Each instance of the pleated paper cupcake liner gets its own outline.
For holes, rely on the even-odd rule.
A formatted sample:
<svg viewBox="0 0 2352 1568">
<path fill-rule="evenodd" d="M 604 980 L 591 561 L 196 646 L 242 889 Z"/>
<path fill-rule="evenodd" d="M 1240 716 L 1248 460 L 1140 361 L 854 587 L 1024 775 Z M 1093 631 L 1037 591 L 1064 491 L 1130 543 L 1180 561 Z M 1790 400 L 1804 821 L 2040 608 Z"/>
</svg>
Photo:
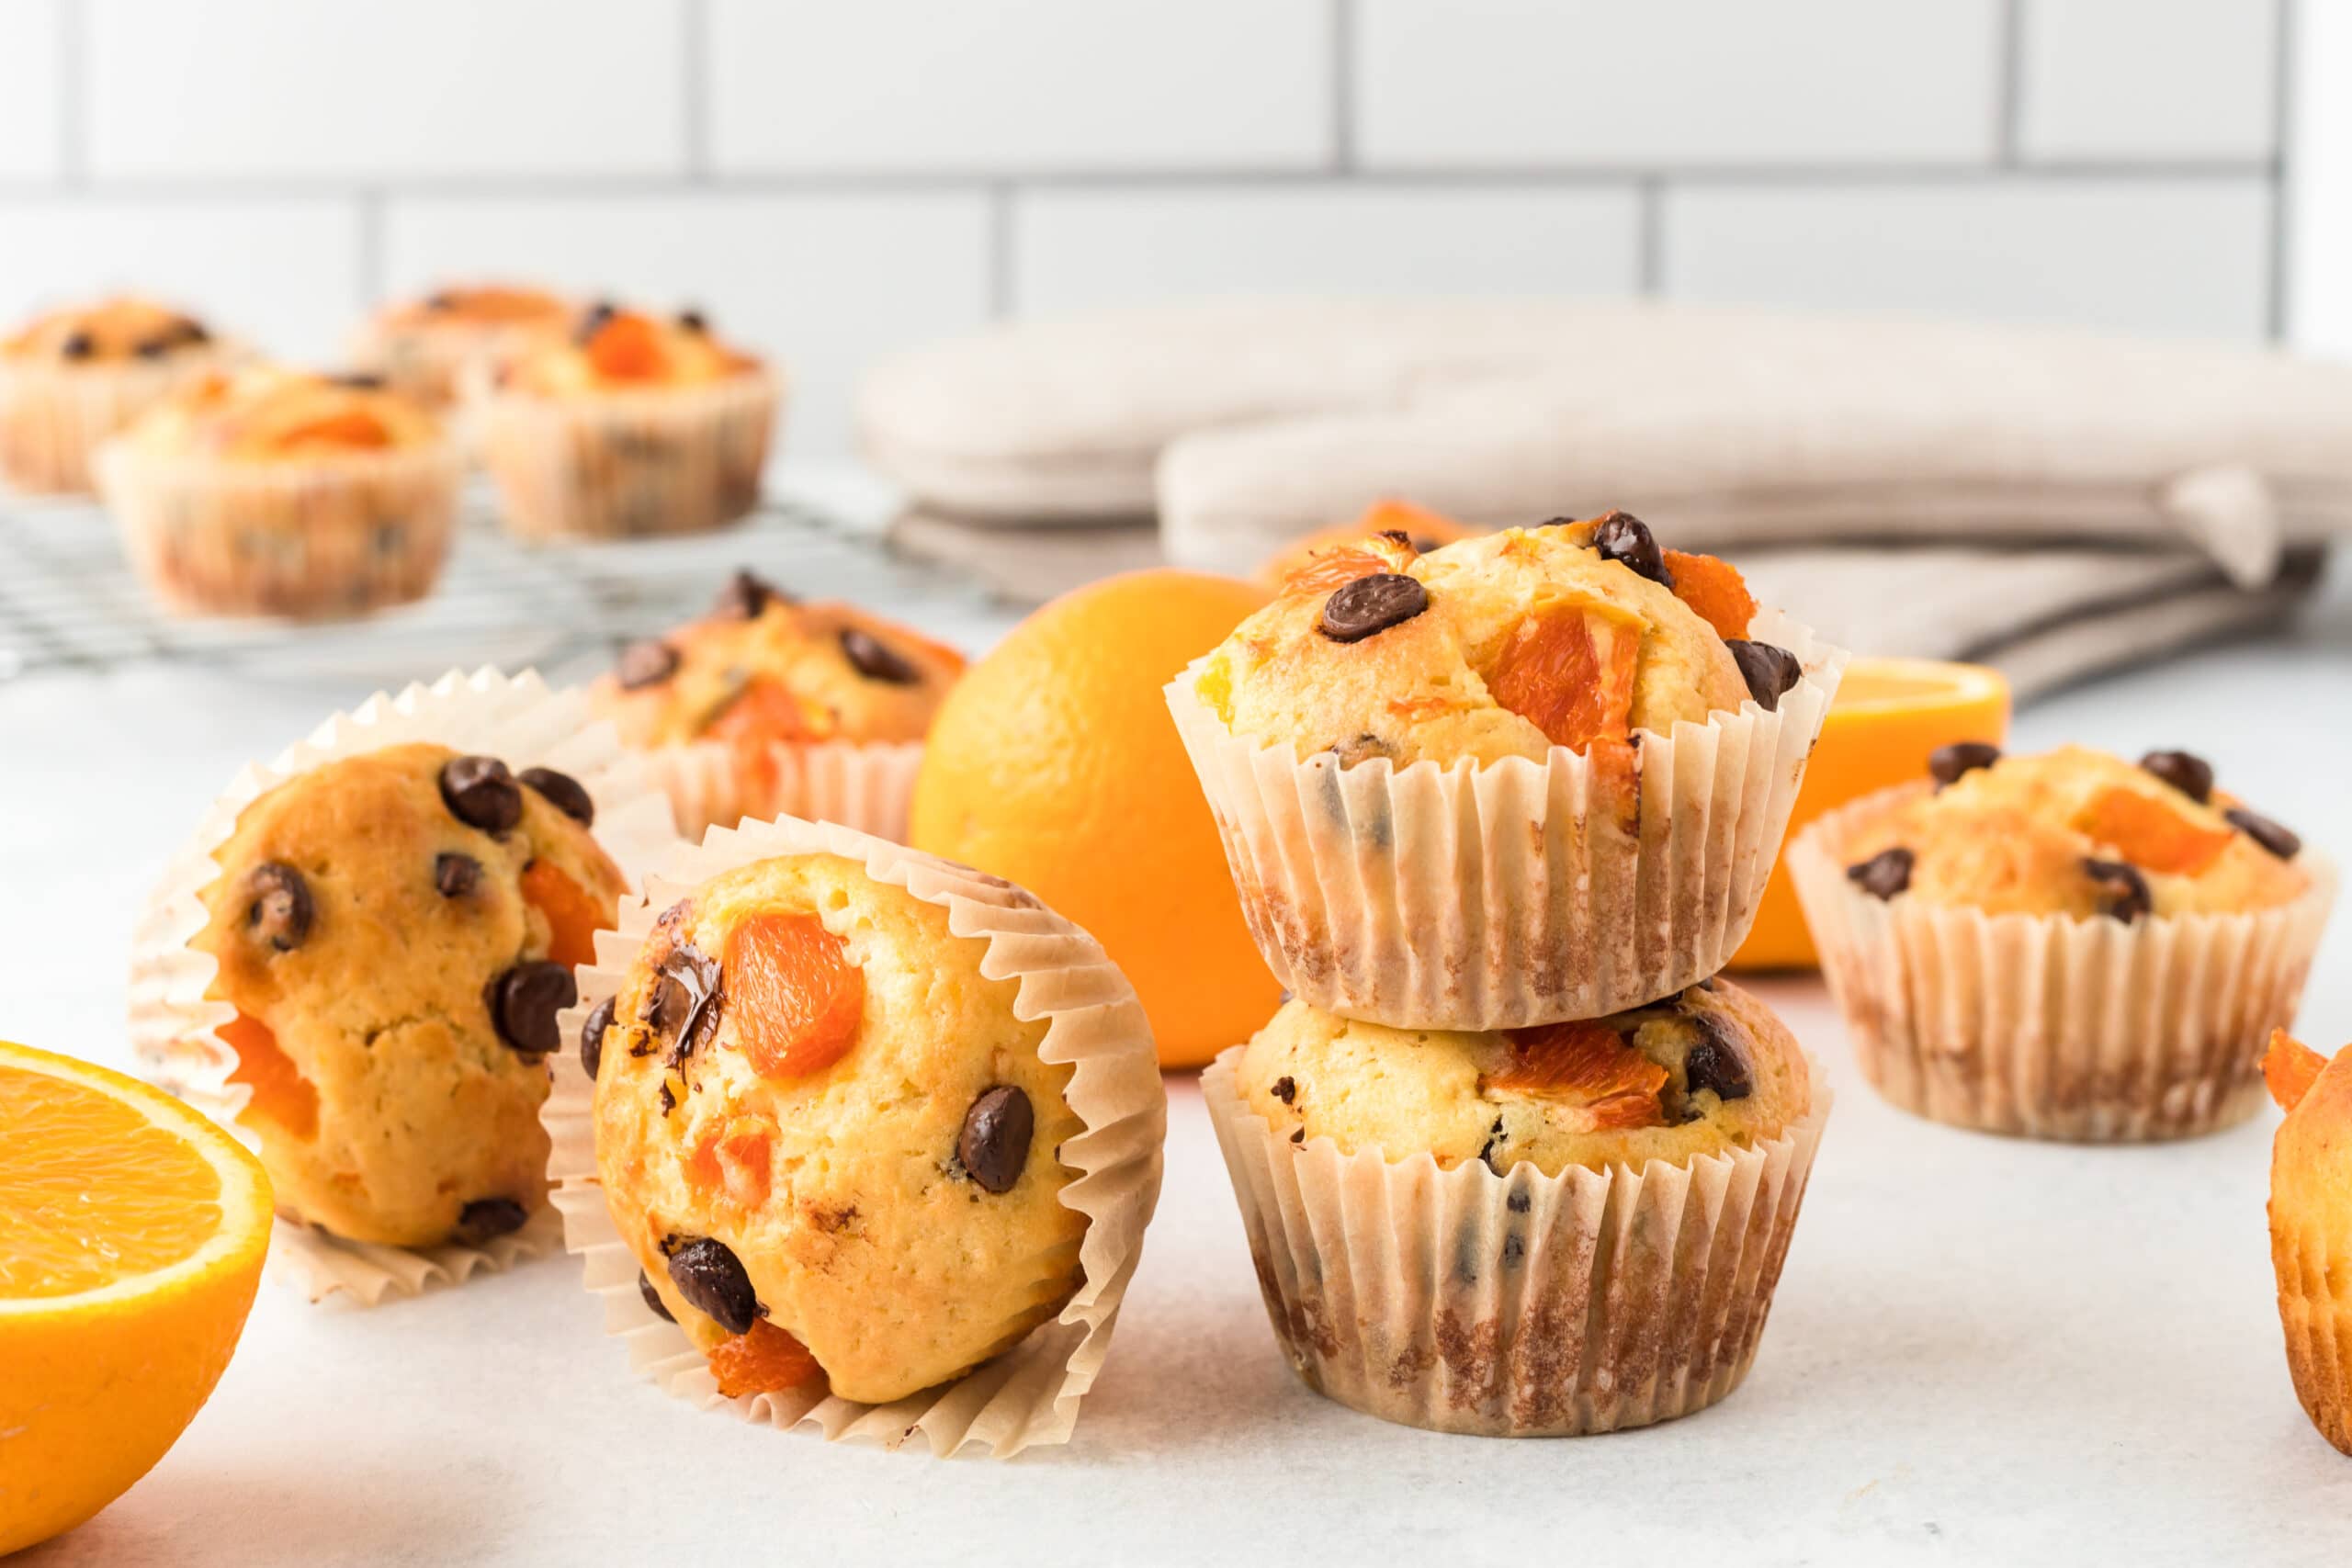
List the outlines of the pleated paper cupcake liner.
<svg viewBox="0 0 2352 1568">
<path fill-rule="evenodd" d="M 763 372 L 701 386 L 566 399 L 544 398 L 501 390 L 478 373 L 469 378 L 470 429 L 502 496 L 507 529 L 526 538 L 616 538 L 707 532 L 735 523 L 755 508 L 781 398 L 778 383 Z"/>
<path fill-rule="evenodd" d="M 335 715 L 268 764 L 248 764 L 209 807 L 198 830 L 172 859 L 135 927 L 130 963 L 129 1027 L 131 1048 L 145 1075 L 254 1144 L 236 1120 L 251 1097 L 246 1086 L 230 1080 L 239 1057 L 218 1030 L 236 1015 L 232 1005 L 208 996 L 219 970 L 215 958 L 189 945 L 208 921 L 201 894 L 222 872 L 214 855 L 233 834 L 240 812 L 269 787 L 334 760 L 412 742 L 428 741 L 499 757 L 514 769 L 545 765 L 577 778 L 595 803 L 594 838 L 635 887 L 674 840 L 667 804 L 636 754 L 623 748 L 610 724 L 594 718 L 584 691 L 551 691 L 533 671 L 513 677 L 487 669 L 468 676 L 453 671 L 430 686 L 413 685 L 396 696 L 380 693 L 352 712 Z M 274 1228 L 271 1271 L 317 1302 L 338 1292 L 367 1306 L 507 1268 L 554 1250 L 559 1233 L 541 1211 L 522 1231 L 484 1243 L 411 1249 L 353 1242 L 288 1216 Z"/>
<path fill-rule="evenodd" d="M 2243 1120 L 2264 1097 L 2258 1062 L 2270 1029 L 2291 1024 L 2335 893 L 2335 868 L 2314 851 L 2298 857 L 2313 886 L 2293 903 L 2253 913 L 2149 916 L 2133 921 L 1985 912 L 1902 897 L 1883 901 L 1854 886 L 1838 852 L 1862 825 L 1899 807 L 1927 785 L 1906 785 L 1874 795 L 1815 820 L 1791 846 L 1787 861 L 1828 983 L 1844 1014 L 1862 1075 L 1894 1105 L 1935 1121 L 1982 1131 L 2081 1142 L 2145 1141 L 2198 1135 Z"/>
<path fill-rule="evenodd" d="M 1577 1436 L 1639 1427 L 1690 1414 L 1725 1398 L 1744 1379 L 1757 1350 L 1832 1099 L 1815 1066 L 1811 1111 L 1774 1140 L 1685 1163 L 1571 1169 L 1549 1178 L 1524 1164 L 1501 1176 L 1476 1160 L 1444 1171 L 1426 1152 L 1391 1163 L 1371 1149 L 1346 1156 L 1326 1136 L 1300 1145 L 1244 1103 L 1233 1081 L 1241 1046 L 1226 1050 L 1203 1076 L 1203 1091 L 1235 1190 L 1270 1321 L 1290 1364 L 1308 1387 L 1351 1408 L 1400 1424 L 1490 1437 Z"/>
<path fill-rule="evenodd" d="M 1169 704 L 1215 816 L 1254 941 L 1285 989 L 1324 1010 L 1401 1027 L 1484 1031 L 1595 1017 L 1650 1002 L 1717 973 L 1748 934 L 1810 755 L 1848 656 L 1770 611 L 1757 618 L 1756 636 L 1795 653 L 1805 673 L 1770 713 L 1757 705 L 1638 738 L 1635 816 L 1627 820 L 1618 784 L 1584 756 L 1556 746 L 1543 763 L 1521 758 L 1443 770 L 1426 761 L 1397 771 L 1384 758 L 1343 767 L 1329 753 L 1300 761 L 1293 748 L 1235 737 L 1195 694 L 1199 660 L 1168 687 Z"/>
<path fill-rule="evenodd" d="M 744 818 L 769 819 L 784 817 L 834 823 L 893 841 L 903 841 L 908 831 L 912 792 L 923 752 L 922 742 L 776 741 L 750 751 L 725 742 L 701 741 L 657 747 L 643 754 L 671 800 L 681 836 L 696 842 L 710 827 L 732 827 Z"/>
<path fill-rule="evenodd" d="M 598 1181 L 593 1124 L 594 1087 L 572 1052 L 556 1057 L 554 1090 L 541 1112 L 554 1145 L 549 1166 L 571 1252 L 583 1256 L 587 1286 L 602 1302 L 605 1330 L 627 1343 L 631 1367 L 673 1396 L 783 1429 L 813 1423 L 829 1441 L 859 1438 L 897 1449 L 920 1433 L 938 1456 L 975 1445 L 999 1457 L 1069 1439 L 1080 1402 L 1100 1371 L 1160 1187 L 1167 1108 L 1148 1025 L 1128 983 L 1091 938 L 1012 885 L 834 824 L 784 820 L 714 829 L 700 845 L 673 849 L 641 899 L 624 906 L 617 931 L 597 934 L 597 964 L 579 970 L 580 1004 L 561 1016 L 564 1039 L 571 1040 L 595 1004 L 615 994 L 658 914 L 711 876 L 766 858 L 818 852 L 857 861 L 870 876 L 946 909 L 955 935 L 985 939 L 984 976 L 1017 981 L 1016 1017 L 1047 1021 L 1040 1059 L 1073 1065 L 1067 1101 L 1087 1129 L 1061 1145 L 1061 1161 L 1080 1173 L 1058 1196 L 1089 1221 L 1080 1249 L 1081 1285 L 1058 1316 L 958 1380 L 880 1406 L 806 1390 L 726 1397 L 684 1330 L 649 1311 L 637 1287 L 640 1265 L 614 1225 Z"/>
<path fill-rule="evenodd" d="M 233 344 L 218 344 L 209 349 L 186 349 L 158 360 L 104 364 L 51 365 L 0 357 L 0 475 L 18 489 L 37 492 L 92 491 L 96 486 L 94 459 L 97 447 L 175 389 L 199 375 L 235 365 L 245 355 Z"/>
<path fill-rule="evenodd" d="M 96 461 L 100 490 L 119 524 L 132 564 L 162 604 L 183 614 L 272 615 L 317 620 L 351 617 L 423 598 L 436 581 L 452 541 L 462 464 L 454 444 L 274 462 L 234 462 L 153 454 L 119 439 L 101 447 Z"/>
<path fill-rule="evenodd" d="M 2342 1106 L 2336 1095 L 2316 1089 L 2288 1114 L 2274 1140 L 2268 1213 L 2270 1241 L 2286 1357 L 2298 1398 L 2314 1427 L 2334 1447 L 2352 1456 L 2352 1305 L 2345 1302 L 2341 1286 L 2352 1251 L 2340 1181 Z"/>
</svg>

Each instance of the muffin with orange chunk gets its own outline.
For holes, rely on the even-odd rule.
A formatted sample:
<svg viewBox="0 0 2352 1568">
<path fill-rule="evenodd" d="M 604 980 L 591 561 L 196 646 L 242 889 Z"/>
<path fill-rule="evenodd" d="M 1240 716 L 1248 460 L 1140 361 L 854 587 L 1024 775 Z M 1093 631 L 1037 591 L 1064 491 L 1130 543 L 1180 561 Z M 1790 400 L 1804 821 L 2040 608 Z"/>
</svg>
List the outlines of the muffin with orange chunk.
<svg viewBox="0 0 2352 1568">
<path fill-rule="evenodd" d="M 236 1122 L 257 1143 L 283 1213 L 349 1240 L 408 1247 L 481 1242 L 520 1229 L 544 1202 L 548 1139 L 537 1114 L 549 1087 L 545 1057 L 559 1046 L 558 1012 L 574 1001 L 572 966 L 592 959 L 592 932 L 611 926 L 625 881 L 593 837 L 594 804 L 578 781 L 542 767 L 512 773 L 499 759 L 413 742 L 342 758 L 293 776 L 251 801 L 213 858 L 220 873 L 202 896 L 209 919 L 189 944 L 218 964 L 207 996 L 231 1011 L 211 1032 L 236 1056 L 230 1080 L 250 1092 Z"/>
<path fill-rule="evenodd" d="M 1073 1068 L 1040 1059 L 1047 1022 L 1016 1015 L 1017 984 L 982 973 L 989 941 L 951 931 L 948 909 L 833 853 L 761 859 L 710 878 L 660 917 L 610 1000 L 591 1013 L 581 1045 L 593 1081 L 595 1171 L 616 1229 L 639 1265 L 648 1304 L 683 1326 L 728 1396 L 820 1388 L 847 1399 L 882 1404 L 958 1378 L 1055 1315 L 1079 1287 L 1087 1216 L 1062 1200 L 1076 1174 L 1057 1156 L 1085 1126 L 1066 1100 Z"/>
<path fill-rule="evenodd" d="M 2299 1398 L 2314 1427 L 2335 1448 L 2352 1456 L 2352 1362 L 2340 1348 L 2352 1341 L 2352 1306 L 2339 1284 L 2352 1266 L 2352 1048 L 2324 1056 L 2278 1030 L 2273 1030 L 2262 1066 L 2271 1095 L 2286 1114 L 2274 1138 L 2268 1218 L 2278 1306 L 2290 1372 Z"/>
<path fill-rule="evenodd" d="M 1295 1371 L 1318 1392 L 1393 1421 L 1494 1436 L 1566 1435 L 1643 1425 L 1702 1409 L 1736 1387 L 1756 1350 L 1829 1099 L 1794 1038 L 1758 999 L 1731 985 L 1713 980 L 1624 1013 L 1509 1031 L 1440 1032 L 1351 1021 L 1294 1000 L 1209 1071 L 1203 1087 L 1232 1175 L 1273 1327 Z M 1726 1194 L 1720 1210 L 1699 1200 L 1702 1190 Z"/>
<path fill-rule="evenodd" d="M 1617 513 L 1475 537 L 1423 554 L 1406 534 L 1383 534 L 1314 554 L 1280 593 L 1170 687 L 1170 705 L 1217 818 L 1245 909 L 1268 963 L 1294 993 L 1330 1010 L 1419 1027 L 1498 1028 L 1596 1016 L 1668 994 L 1716 971 L 1747 932 L 1844 656 L 1774 614 L 1759 612 L 1736 569 L 1713 558 L 1663 547 L 1637 518 Z"/>
<path fill-rule="evenodd" d="M 2269 1031 L 2291 1021 L 2334 894 L 2334 868 L 2293 832 L 2216 785 L 2212 767 L 2187 750 L 2153 750 L 2137 763 L 2076 746 L 2031 756 L 2006 756 L 1990 744 L 1965 741 L 1935 752 L 1927 779 L 1872 795 L 1819 819 L 1792 844 L 1788 863 L 1866 1077 L 1896 1104 L 1934 1119 L 1990 1131 L 2090 1141 L 2160 1138 L 2201 1133 L 2243 1118 L 2260 1098 L 2257 1065 Z"/>
<path fill-rule="evenodd" d="M 360 328 L 353 348 L 354 363 L 384 376 L 390 386 L 436 409 L 456 401 L 462 376 L 471 367 L 522 352 L 542 336 L 560 333 L 572 322 L 577 308 L 566 299 L 538 288 L 502 284 L 446 287 L 422 297 L 389 304 Z"/>
<path fill-rule="evenodd" d="M 96 303 L 46 311 L 0 341 L 0 476 L 20 489 L 35 491 L 79 491 L 95 488 L 91 461 L 96 446 L 187 379 L 230 363 L 236 355 L 193 316 L 141 298 L 119 297 Z"/>
<path fill-rule="evenodd" d="M 1477 531 L 1442 514 L 1403 500 L 1385 500 L 1374 503 L 1354 521 L 1306 535 L 1268 558 L 1260 567 L 1256 577 L 1266 587 L 1279 592 L 1293 575 L 1310 569 L 1319 557 L 1379 536 L 1402 536 L 1397 541 L 1424 555 L 1453 543 L 1476 536 Z"/>
<path fill-rule="evenodd" d="M 275 366 L 204 375 L 171 394 L 99 451 L 99 487 L 123 529 L 132 559 L 156 594 L 172 607 L 189 613 L 266 615 L 311 619 L 355 615 L 422 597 L 430 591 L 446 558 L 453 528 L 461 463 L 452 444 L 432 414 L 368 375 L 326 375 Z"/>
<path fill-rule="evenodd" d="M 804 603 L 744 569 L 729 579 L 705 618 L 624 649 L 612 670 L 591 691 L 595 707 L 616 724 L 625 743 L 648 753 L 673 803 L 681 833 L 696 840 L 711 826 L 731 827 L 742 818 L 789 816 L 833 821 L 895 840 L 902 839 L 922 742 L 939 705 L 965 667 L 959 652 L 901 626 L 838 602 Z"/>
<path fill-rule="evenodd" d="M 723 342 L 696 310 L 665 318 L 601 301 L 582 313 L 568 334 L 552 334 L 505 356 L 473 379 L 483 460 L 500 489 L 509 526 L 526 536 L 620 537 L 708 531 L 738 520 L 755 508 L 780 396 L 778 381 L 758 359 Z"/>
</svg>

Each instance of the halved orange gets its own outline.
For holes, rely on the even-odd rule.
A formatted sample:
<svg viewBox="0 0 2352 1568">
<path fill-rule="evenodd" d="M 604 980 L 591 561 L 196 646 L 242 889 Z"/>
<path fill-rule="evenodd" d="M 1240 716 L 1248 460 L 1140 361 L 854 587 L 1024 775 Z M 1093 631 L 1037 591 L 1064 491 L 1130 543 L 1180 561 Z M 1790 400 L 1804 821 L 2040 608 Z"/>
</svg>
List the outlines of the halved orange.
<svg viewBox="0 0 2352 1568">
<path fill-rule="evenodd" d="M 119 1074 L 77 1060 L 0 1041 L 0 1556 L 74 1528 L 128 1489 L 163 1456 L 208 1398 L 234 1349 L 256 1290 L 270 1235 L 272 1199 L 264 1168 L 231 1134 L 181 1101 Z"/>
</svg>

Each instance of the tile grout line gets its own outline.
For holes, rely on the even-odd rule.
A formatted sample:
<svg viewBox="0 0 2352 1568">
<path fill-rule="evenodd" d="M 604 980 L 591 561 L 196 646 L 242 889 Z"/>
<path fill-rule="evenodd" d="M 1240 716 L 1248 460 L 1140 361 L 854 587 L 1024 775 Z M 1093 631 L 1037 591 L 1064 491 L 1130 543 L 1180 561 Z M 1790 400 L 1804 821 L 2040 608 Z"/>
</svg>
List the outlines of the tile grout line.
<svg viewBox="0 0 2352 1568">
<path fill-rule="evenodd" d="M 1355 141 L 1354 51 L 1356 18 L 1352 0 L 1329 0 L 1329 61 L 1330 160 L 1333 173 L 1347 174 L 1354 171 L 1357 160 Z"/>
<path fill-rule="evenodd" d="M 1998 22 L 1999 68 L 1996 106 L 1995 160 L 2003 170 L 2019 166 L 2019 138 L 2024 73 L 2023 0 L 2002 0 Z"/>
<path fill-rule="evenodd" d="M 2300 0 L 2273 0 L 2276 35 L 2274 41 L 2273 164 L 2267 313 L 2268 337 L 2275 343 L 2286 342 L 2291 323 L 2293 282 L 2290 249 L 2295 234 L 2294 107 L 2297 84 L 2294 64 Z"/>
</svg>

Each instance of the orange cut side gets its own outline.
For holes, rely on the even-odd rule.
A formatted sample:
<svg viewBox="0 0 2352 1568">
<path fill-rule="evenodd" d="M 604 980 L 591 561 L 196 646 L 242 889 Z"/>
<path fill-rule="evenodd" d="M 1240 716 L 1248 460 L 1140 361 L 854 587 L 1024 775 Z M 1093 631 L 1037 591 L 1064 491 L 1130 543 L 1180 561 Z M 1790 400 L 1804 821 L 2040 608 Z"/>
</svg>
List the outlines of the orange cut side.
<svg viewBox="0 0 2352 1568">
<path fill-rule="evenodd" d="M 763 748 L 770 741 L 808 739 L 820 733 L 805 704 L 774 678 L 763 676 L 752 679 L 705 729 L 707 737 L 743 748 Z"/>
<path fill-rule="evenodd" d="M 1419 554 L 1413 545 L 1374 534 L 1361 540 L 1312 552 L 1304 563 L 1285 576 L 1281 588 L 1285 596 L 1331 591 L 1364 576 L 1385 572 L 1402 572 Z"/>
<path fill-rule="evenodd" d="M 2290 1036 L 2283 1029 L 2273 1028 L 2262 1064 L 2263 1076 L 2273 1099 L 2282 1111 L 2293 1111 L 2327 1065 L 2329 1058 Z"/>
<path fill-rule="evenodd" d="M 594 932 L 613 926 L 613 911 L 548 860 L 537 858 L 526 865 L 519 882 L 525 899 L 547 918 L 550 930 L 548 957 L 552 962 L 569 967 L 594 962 Z"/>
<path fill-rule="evenodd" d="M 1669 549 L 1661 553 L 1674 582 L 1674 593 L 1724 639 L 1746 638 L 1758 605 L 1738 570 L 1728 562 L 1713 556 Z"/>
<path fill-rule="evenodd" d="M 854 1043 L 864 1016 L 865 990 L 862 972 L 849 961 L 844 943 L 813 914 L 764 914 L 744 919 L 729 934 L 724 955 L 725 983 L 739 1044 L 763 1078 L 794 1078 L 821 1070 L 844 1055 Z"/>
<path fill-rule="evenodd" d="M 2162 874 L 2195 876 L 2207 868 L 2225 851 L 2233 834 L 2228 830 L 2205 829 L 2156 798 L 2122 786 L 2112 786 L 2101 792 L 2076 819 L 2076 828 L 2099 842 L 2113 846 L 2131 864 Z"/>
<path fill-rule="evenodd" d="M 268 1118 L 295 1138 L 309 1138 L 316 1134 L 319 1100 L 316 1090 L 277 1044 L 271 1030 L 258 1020 L 241 1011 L 216 1031 L 239 1058 L 229 1080 L 247 1086 L 251 1093 L 245 1112 Z"/>
<path fill-rule="evenodd" d="M 684 1162 L 687 1175 L 698 1186 L 707 1190 L 722 1190 L 732 1201 L 748 1210 L 764 1205 L 772 1190 L 772 1152 L 778 1131 L 774 1123 L 762 1117 L 733 1117 L 721 1129 L 695 1146 Z"/>
<path fill-rule="evenodd" d="M 586 357 L 598 375 L 611 381 L 637 381 L 659 379 L 667 369 L 667 358 L 658 329 L 649 318 L 630 313 L 618 313 L 608 319 L 597 329 L 586 346 Z"/>
<path fill-rule="evenodd" d="M 1532 722 L 1553 743 L 1581 751 L 1596 739 L 1624 740 L 1628 735 L 1639 644 L 1636 626 L 1583 604 L 1555 605 L 1522 621 L 1514 630 L 1487 681 L 1498 703 Z"/>
<path fill-rule="evenodd" d="M 1657 1095 L 1669 1080 L 1668 1071 L 1625 1043 L 1615 1030 L 1598 1021 L 1581 1021 L 1510 1032 L 1512 1059 L 1506 1070 L 1487 1079 L 1492 1087 L 1566 1100 L 1581 1104 L 1592 1113 L 1597 1127 L 1625 1128 L 1658 1124 L 1664 1117 Z"/>
<path fill-rule="evenodd" d="M 824 1376 L 814 1356 L 791 1335 L 763 1319 L 755 1321 L 748 1333 L 727 1339 L 707 1352 L 707 1359 L 722 1395 L 729 1398 L 798 1388 Z"/>
</svg>

